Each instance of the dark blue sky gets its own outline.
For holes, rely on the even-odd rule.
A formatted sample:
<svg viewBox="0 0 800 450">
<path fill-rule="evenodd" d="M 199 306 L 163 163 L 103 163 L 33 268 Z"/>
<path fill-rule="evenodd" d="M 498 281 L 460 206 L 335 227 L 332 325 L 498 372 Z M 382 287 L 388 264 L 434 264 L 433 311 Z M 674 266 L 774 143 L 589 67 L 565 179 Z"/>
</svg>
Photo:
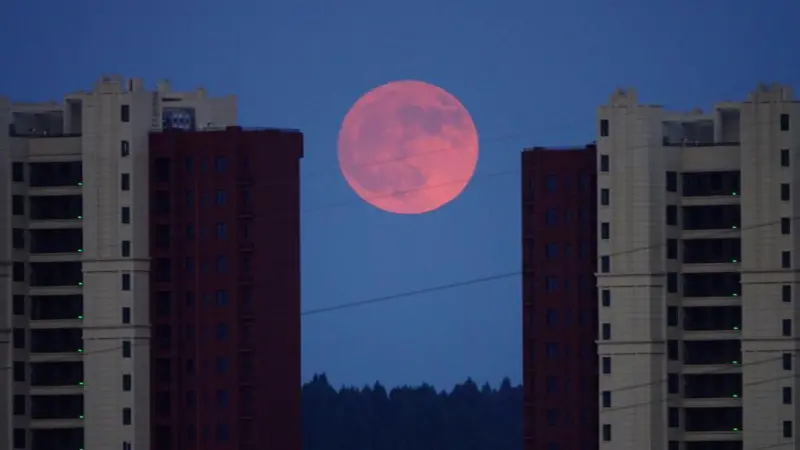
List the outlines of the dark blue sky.
<svg viewBox="0 0 800 450">
<path fill-rule="evenodd" d="M 151 86 L 159 78 L 170 78 L 177 90 L 205 86 L 212 95 L 238 94 L 243 125 L 295 127 L 306 133 L 306 157 L 303 163 L 303 307 L 311 309 L 520 269 L 518 150 L 525 146 L 583 144 L 592 139 L 595 109 L 618 86 L 637 87 L 642 101 L 682 108 L 707 107 L 716 100 L 743 98 L 760 81 L 789 82 L 800 88 L 799 43 L 800 3 L 794 0 L 676 0 L 656 3 L 638 0 L 494 0 L 409 0 L 187 1 L 9 0 L 0 11 L 0 42 L 4 42 L 0 79 L 0 93 L 21 100 L 48 100 L 71 90 L 87 89 L 102 72 L 144 77 Z M 516 277 L 304 318 L 303 377 L 325 370 L 334 383 L 361 384 L 380 380 L 390 385 L 428 381 L 444 388 L 468 376 L 496 384 L 504 375 L 521 381 L 520 279 Z M 436 212 L 422 216 L 401 216 L 384 213 L 359 201 L 338 172 L 335 146 L 339 123 L 351 104 L 364 92 L 388 81 L 412 78 L 436 84 L 456 95 L 471 113 L 481 135 L 481 154 L 476 177 L 459 199 Z"/>
</svg>

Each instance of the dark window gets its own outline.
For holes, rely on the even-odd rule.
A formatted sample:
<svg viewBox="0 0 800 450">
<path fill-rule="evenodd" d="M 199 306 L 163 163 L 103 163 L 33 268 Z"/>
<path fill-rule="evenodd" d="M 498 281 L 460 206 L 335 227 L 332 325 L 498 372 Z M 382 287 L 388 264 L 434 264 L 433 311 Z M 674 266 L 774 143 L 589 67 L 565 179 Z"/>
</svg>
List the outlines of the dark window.
<svg viewBox="0 0 800 450">
<path fill-rule="evenodd" d="M 121 208 L 121 223 L 126 224 L 130 224 L 131 219 L 130 214 L 131 208 L 126 206 Z"/>
<path fill-rule="evenodd" d="M 122 173 L 124 174 L 121 174 L 121 190 L 124 191 L 129 191 L 130 189 L 130 174 L 126 173 Z"/>
<path fill-rule="evenodd" d="M 131 425 L 132 421 L 132 412 L 131 408 L 123 408 L 122 411 L 122 424 L 125 425 Z"/>
<path fill-rule="evenodd" d="M 226 171 L 227 169 L 227 159 L 223 156 L 217 156 L 215 159 L 215 166 L 216 170 L 218 173 L 222 173 Z"/>
<path fill-rule="evenodd" d="M 12 215 L 20 216 L 25 215 L 25 200 L 24 196 L 18 195 L 12 195 Z"/>
<path fill-rule="evenodd" d="M 668 272 L 667 275 L 667 293 L 678 293 L 678 274 L 674 272 Z"/>
<path fill-rule="evenodd" d="M 550 426 L 556 426 L 558 421 L 558 411 L 554 409 L 548 409 L 546 413 L 547 419 L 547 424 Z"/>
<path fill-rule="evenodd" d="M 781 221 L 781 233 L 785 235 L 787 235 L 791 234 L 791 219 L 789 218 L 782 218 Z"/>
<path fill-rule="evenodd" d="M 129 374 L 124 374 L 122 378 L 122 387 L 123 391 L 131 391 L 132 387 L 132 376 Z"/>
<path fill-rule="evenodd" d="M 132 353 L 131 346 L 131 342 L 127 340 L 126 340 L 122 342 L 122 354 L 123 358 L 130 358 Z"/>
<path fill-rule="evenodd" d="M 606 408 L 610 408 L 612 403 L 612 401 L 611 403 L 612 395 L 611 391 L 603 391 L 602 394 L 602 407 Z"/>
<path fill-rule="evenodd" d="M 125 240 L 121 242 L 121 256 L 124 257 L 130 257 L 131 248 L 131 244 L 129 240 Z"/>
<path fill-rule="evenodd" d="M 606 222 L 602 222 L 604 223 L 601 223 L 601 239 L 605 240 L 610 239 L 610 223 Z"/>
<path fill-rule="evenodd" d="M 666 174 L 666 190 L 669 192 L 677 192 L 678 180 L 677 172 L 672 171 L 668 171 Z"/>
<path fill-rule="evenodd" d="M 783 167 L 789 167 L 790 165 L 790 153 L 789 149 L 781 149 L 780 152 L 780 165 Z"/>
<path fill-rule="evenodd" d="M 666 224 L 672 226 L 678 226 L 678 209 L 676 205 L 667 205 L 666 208 Z"/>
<path fill-rule="evenodd" d="M 792 296 L 792 289 L 791 285 L 783 285 L 782 288 L 782 301 L 785 302 L 791 302 Z"/>
<path fill-rule="evenodd" d="M 780 117 L 780 130 L 783 131 L 789 131 L 790 129 L 790 115 L 788 114 L 781 114 Z"/>
<path fill-rule="evenodd" d="M 225 239 L 227 236 L 227 225 L 221 222 L 216 224 L 216 235 L 218 239 Z"/>
<path fill-rule="evenodd" d="M 228 302 L 228 294 L 226 290 L 222 289 L 223 290 L 217 290 L 216 293 L 216 303 L 218 306 L 222 306 L 227 304 Z"/>
<path fill-rule="evenodd" d="M 26 363 L 23 361 L 13 361 L 13 380 L 16 382 L 26 382 Z"/>
<path fill-rule="evenodd" d="M 122 319 L 121 319 L 123 324 L 129 324 L 131 320 L 131 312 L 130 307 L 123 307 L 122 310 Z"/>
<path fill-rule="evenodd" d="M 545 247 L 545 255 L 547 259 L 551 259 L 557 257 L 558 251 L 558 245 L 555 243 L 548 243 Z"/>
<path fill-rule="evenodd" d="M 675 340 L 667 340 L 667 354 L 668 360 L 674 361 L 679 360 L 679 341 Z"/>
<path fill-rule="evenodd" d="M 603 119 L 601 120 L 600 121 L 600 136 L 603 137 L 608 137 L 610 132 L 610 127 L 609 120 L 607 119 Z"/>
<path fill-rule="evenodd" d="M 12 182 L 24 182 L 24 164 L 19 162 L 13 162 L 12 165 Z"/>
<path fill-rule="evenodd" d="M 791 268 L 792 264 L 791 251 L 782 251 L 781 256 L 781 264 L 782 268 Z"/>
<path fill-rule="evenodd" d="M 217 440 L 220 442 L 227 442 L 229 438 L 229 433 L 227 425 L 223 424 L 218 424 L 217 427 Z"/>
<path fill-rule="evenodd" d="M 792 421 L 783 421 L 783 436 L 786 438 L 791 438 L 793 435 L 793 425 Z"/>
<path fill-rule="evenodd" d="M 217 357 L 216 361 L 216 365 L 217 373 L 219 374 L 223 374 L 227 373 L 228 367 L 228 362 L 227 358 L 223 357 Z"/>
<path fill-rule="evenodd" d="M 546 221 L 547 225 L 553 225 L 556 223 L 557 213 L 556 215 L 556 210 L 552 208 L 550 208 L 546 210 Z"/>
<path fill-rule="evenodd" d="M 602 357 L 602 364 L 601 362 L 602 368 L 602 373 L 605 374 L 611 374 L 612 368 L 611 357 Z"/>
<path fill-rule="evenodd" d="M 782 398 L 783 404 L 785 404 L 789 405 L 793 403 L 792 387 L 783 387 L 782 390 Z"/>
<path fill-rule="evenodd" d="M 667 325 L 670 326 L 679 326 L 678 308 L 673 306 L 671 306 L 667 308 Z"/>
<path fill-rule="evenodd" d="M 668 426 L 671 428 L 676 428 L 680 427 L 680 408 L 669 407 L 668 410 Z"/>
<path fill-rule="evenodd" d="M 18 282 L 24 282 L 26 277 L 25 263 L 21 262 L 13 262 L 12 269 L 12 277 L 13 281 Z"/>
<path fill-rule="evenodd" d="M 121 105 L 120 110 L 120 114 L 121 122 L 129 122 L 130 120 L 130 109 L 129 105 Z"/>
<path fill-rule="evenodd" d="M 13 447 L 16 449 L 25 449 L 27 445 L 27 430 L 23 428 L 13 428 Z M 131 450 L 129 449 L 122 449 L 125 450 Z"/>
<path fill-rule="evenodd" d="M 668 393 L 673 394 L 680 394 L 680 375 L 673 373 L 669 373 L 667 381 L 668 386 Z"/>
<path fill-rule="evenodd" d="M 216 190 L 215 195 L 216 204 L 220 206 L 225 205 L 227 202 L 227 192 L 224 190 Z"/>
<path fill-rule="evenodd" d="M 13 415 L 24 415 L 26 412 L 26 395 L 13 395 Z"/>
<path fill-rule="evenodd" d="M 12 244 L 14 249 L 25 249 L 25 229 L 14 228 L 12 231 Z"/>
<path fill-rule="evenodd" d="M 611 338 L 611 324 L 607 323 L 603 323 L 602 325 L 602 329 L 601 336 L 602 340 L 610 340 Z"/>
<path fill-rule="evenodd" d="M 609 206 L 610 204 L 610 190 L 606 188 L 602 188 L 600 192 L 600 204 L 603 206 Z"/>
<path fill-rule="evenodd" d="M 25 295 L 13 295 L 12 304 L 13 302 L 12 310 L 14 315 L 26 315 L 25 299 Z"/>
<path fill-rule="evenodd" d="M 154 162 L 154 177 L 157 182 L 164 183 L 170 181 L 171 169 L 171 160 L 168 158 L 157 158 Z"/>
<path fill-rule="evenodd" d="M 553 276 L 549 276 L 547 277 L 546 278 L 546 288 L 547 292 L 555 292 L 557 289 L 558 282 L 557 277 Z"/>
<path fill-rule="evenodd" d="M 667 242 L 667 259 L 677 259 L 678 257 L 678 241 L 675 239 L 668 239 Z"/>
<path fill-rule="evenodd" d="M 611 425 L 609 424 L 604 424 L 602 428 L 602 440 L 605 442 L 610 442 L 612 439 L 612 432 Z"/>
<path fill-rule="evenodd" d="M 12 337 L 13 343 L 13 347 L 17 349 L 24 349 L 26 346 L 26 330 L 23 328 L 14 328 Z"/>
<path fill-rule="evenodd" d="M 190 173 L 192 173 L 194 164 L 193 163 L 193 158 L 191 157 L 186 157 L 184 163 L 184 168 L 185 172 Z"/>
<path fill-rule="evenodd" d="M 791 319 L 783 319 L 782 322 L 782 335 L 787 337 L 792 335 L 792 332 Z"/>
<path fill-rule="evenodd" d="M 130 146 L 128 141 L 123 140 L 120 145 L 120 149 L 121 157 L 125 157 L 129 156 L 130 152 Z"/>
<path fill-rule="evenodd" d="M 605 289 L 601 291 L 601 302 L 602 306 L 606 307 L 610 307 L 611 305 L 611 293 L 610 289 Z"/>
<path fill-rule="evenodd" d="M 790 185 L 787 183 L 782 183 L 780 187 L 780 197 L 782 201 L 789 201 L 790 199 Z"/>
<path fill-rule="evenodd" d="M 124 291 L 130 291 L 131 289 L 131 275 L 126 273 L 121 275 L 121 290 Z"/>
<path fill-rule="evenodd" d="M 548 175 L 546 179 L 546 190 L 549 192 L 553 192 L 556 190 L 557 186 L 557 177 L 554 175 Z"/>
<path fill-rule="evenodd" d="M 600 264 L 601 268 L 601 273 L 609 273 L 610 271 L 610 256 L 605 255 L 607 256 L 601 256 Z"/>
<path fill-rule="evenodd" d="M 600 171 L 603 172 L 609 172 L 610 168 L 610 160 L 609 155 L 600 155 Z"/>
<path fill-rule="evenodd" d="M 792 370 L 792 354 L 790 353 L 783 353 L 782 358 L 782 364 L 783 370 Z"/>
</svg>

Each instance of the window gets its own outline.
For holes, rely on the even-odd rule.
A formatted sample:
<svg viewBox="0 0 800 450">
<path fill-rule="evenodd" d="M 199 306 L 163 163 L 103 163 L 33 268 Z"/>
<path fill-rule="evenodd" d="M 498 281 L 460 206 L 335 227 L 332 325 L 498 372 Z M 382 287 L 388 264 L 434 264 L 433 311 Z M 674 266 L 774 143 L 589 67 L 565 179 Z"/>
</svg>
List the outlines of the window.
<svg viewBox="0 0 800 450">
<path fill-rule="evenodd" d="M 601 273 L 609 273 L 610 271 L 610 256 L 604 255 L 606 256 L 601 256 L 600 264 L 601 268 Z"/>
<path fill-rule="evenodd" d="M 781 234 L 786 235 L 792 234 L 791 233 L 791 218 L 782 218 L 781 221 Z"/>
<path fill-rule="evenodd" d="M 790 165 L 790 153 L 789 149 L 781 149 L 780 152 L 780 165 L 783 167 L 789 167 Z"/>
<path fill-rule="evenodd" d="M 602 188 L 600 192 L 600 202 L 601 206 L 609 206 L 610 204 L 610 190 L 606 188 Z"/>
<path fill-rule="evenodd" d="M 121 320 L 123 324 L 129 324 L 131 320 L 131 312 L 130 307 L 123 307 L 122 310 L 122 316 Z"/>
<path fill-rule="evenodd" d="M 122 354 L 123 358 L 130 358 L 132 353 L 131 346 L 131 341 L 127 340 L 126 340 L 122 342 Z"/>
<path fill-rule="evenodd" d="M 25 296 L 23 295 L 13 295 L 12 304 L 12 313 L 15 315 L 26 315 Z"/>
<path fill-rule="evenodd" d="M 678 274 L 675 272 L 668 272 L 667 275 L 667 293 L 678 293 Z"/>
<path fill-rule="evenodd" d="M 791 438 L 793 435 L 793 425 L 792 421 L 783 421 L 783 437 L 787 438 Z"/>
<path fill-rule="evenodd" d="M 611 391 L 603 391 L 602 394 L 602 407 L 605 408 L 610 408 L 611 406 L 611 398 L 612 394 Z"/>
<path fill-rule="evenodd" d="M 130 146 L 128 141 L 124 140 L 122 140 L 120 144 L 120 151 L 121 157 L 125 157 L 129 156 L 130 152 Z"/>
<path fill-rule="evenodd" d="M 666 224 L 670 226 L 678 226 L 678 210 L 676 205 L 667 205 L 666 208 Z"/>
<path fill-rule="evenodd" d="M 675 340 L 667 340 L 667 356 L 668 360 L 675 361 L 679 360 L 679 341 Z"/>
<path fill-rule="evenodd" d="M 219 323 L 217 326 L 217 339 L 223 341 L 227 339 L 228 337 L 228 330 L 227 325 L 223 323 Z"/>
<path fill-rule="evenodd" d="M 557 391 L 557 378 L 553 376 L 547 376 L 546 381 L 546 389 L 548 393 L 556 393 Z"/>
<path fill-rule="evenodd" d="M 558 249 L 558 245 L 555 243 L 548 243 L 545 248 L 545 255 L 547 259 L 551 259 L 557 257 Z"/>
<path fill-rule="evenodd" d="M 24 282 L 26 277 L 25 263 L 21 262 L 13 262 L 12 269 L 12 278 L 14 282 Z"/>
<path fill-rule="evenodd" d="M 553 309 L 548 308 L 545 312 L 545 321 L 547 325 L 555 325 L 557 321 L 557 311 Z"/>
<path fill-rule="evenodd" d="M 792 262 L 791 251 L 782 251 L 781 256 L 781 266 L 786 269 L 791 268 L 792 264 Z"/>
<path fill-rule="evenodd" d="M 218 256 L 216 262 L 216 269 L 217 273 L 226 273 L 227 271 L 228 264 L 227 263 L 227 258 L 224 256 Z"/>
<path fill-rule="evenodd" d="M 227 202 L 227 192 L 224 190 L 216 190 L 215 195 L 216 204 L 222 206 L 220 205 L 225 205 Z"/>
<path fill-rule="evenodd" d="M 227 442 L 229 438 L 229 434 L 227 425 L 223 424 L 218 424 L 217 427 L 217 441 L 222 442 Z"/>
<path fill-rule="evenodd" d="M 14 349 L 25 349 L 26 345 L 26 330 L 23 328 L 14 328 L 12 336 L 13 344 Z"/>
<path fill-rule="evenodd" d="M 125 425 L 131 425 L 132 421 L 132 412 L 131 408 L 122 408 L 122 424 Z"/>
<path fill-rule="evenodd" d="M 671 307 L 667 307 L 667 326 L 679 326 L 678 308 L 674 306 L 669 306 Z"/>
<path fill-rule="evenodd" d="M 194 273 L 195 271 L 196 262 L 195 258 L 191 257 L 186 257 L 184 263 L 184 268 L 187 273 Z"/>
<path fill-rule="evenodd" d="M 792 370 L 792 354 L 790 353 L 783 353 L 782 356 L 782 364 L 783 370 Z"/>
<path fill-rule="evenodd" d="M 675 239 L 669 239 L 668 238 L 666 247 L 667 249 L 667 259 L 677 259 L 678 257 L 678 241 Z"/>
<path fill-rule="evenodd" d="M 130 106 L 125 104 L 120 106 L 120 116 L 121 122 L 125 122 L 126 123 L 130 121 Z"/>
<path fill-rule="evenodd" d="M 14 228 L 12 231 L 12 244 L 14 249 L 25 249 L 25 229 Z"/>
<path fill-rule="evenodd" d="M 791 196 L 790 195 L 790 185 L 787 183 L 782 183 L 780 187 L 780 197 L 782 201 L 789 201 Z"/>
<path fill-rule="evenodd" d="M 793 400 L 792 389 L 791 387 L 783 387 L 782 390 L 782 398 L 783 404 L 785 404 L 789 405 L 793 403 L 792 400 Z"/>
<path fill-rule="evenodd" d="M 609 323 L 603 323 L 602 326 L 601 339 L 604 340 L 610 340 L 611 338 L 611 324 Z"/>
<path fill-rule="evenodd" d="M 121 223 L 124 224 L 130 224 L 131 219 L 130 214 L 131 210 L 129 209 L 131 208 L 126 206 L 121 208 Z"/>
<path fill-rule="evenodd" d="M 782 335 L 786 337 L 792 336 L 792 332 L 791 319 L 783 319 L 782 322 Z"/>
<path fill-rule="evenodd" d="M 549 276 L 547 277 L 546 278 L 546 288 L 547 292 L 555 292 L 557 289 L 558 281 L 557 277 L 553 276 Z"/>
<path fill-rule="evenodd" d="M 122 450 L 132 450 L 132 445 L 130 442 L 124 441 L 122 444 Z"/>
<path fill-rule="evenodd" d="M 601 292 L 601 303 L 603 307 L 610 307 L 611 305 L 611 293 L 610 289 L 603 289 Z"/>
<path fill-rule="evenodd" d="M 557 186 L 557 177 L 554 175 L 548 175 L 546 179 L 546 190 L 549 192 L 553 192 L 556 190 Z"/>
<path fill-rule="evenodd" d="M 124 291 L 130 291 L 131 289 L 131 278 L 130 274 L 121 274 L 121 290 Z"/>
<path fill-rule="evenodd" d="M 610 442 L 612 438 L 611 428 L 611 424 L 604 424 L 602 428 L 602 440 L 605 442 Z"/>
<path fill-rule="evenodd" d="M 789 131 L 790 129 L 790 115 L 788 114 L 781 114 L 780 117 L 780 131 Z"/>
<path fill-rule="evenodd" d="M 787 303 L 791 302 L 792 296 L 792 289 L 791 285 L 783 285 L 782 288 L 782 301 Z"/>
<path fill-rule="evenodd" d="M 610 127 L 609 120 L 607 119 L 603 119 L 601 120 L 600 121 L 600 136 L 603 137 L 608 137 L 610 132 Z"/>
<path fill-rule="evenodd" d="M 26 382 L 26 363 L 22 361 L 13 361 L 13 380 L 16 382 Z"/>
<path fill-rule="evenodd" d="M 225 239 L 227 236 L 227 225 L 221 222 L 216 224 L 216 235 L 218 239 Z"/>
<path fill-rule="evenodd" d="M 680 375 L 673 373 L 668 373 L 667 383 L 668 393 L 673 394 L 680 394 Z"/>
<path fill-rule="evenodd" d="M 558 411 L 552 408 L 547 410 L 546 414 L 547 418 L 547 424 L 550 426 L 555 426 L 557 425 L 558 417 Z"/>
<path fill-rule="evenodd" d="M 610 223 L 606 222 L 602 222 L 604 223 L 601 223 L 601 239 L 606 240 L 610 239 Z"/>
<path fill-rule="evenodd" d="M 216 293 L 216 303 L 221 306 L 227 304 L 228 302 L 228 295 L 226 290 L 217 290 Z"/>
<path fill-rule="evenodd" d="M 26 429 L 22 428 L 13 428 L 13 447 L 16 449 L 25 449 L 27 445 L 27 433 Z M 122 449 L 125 450 L 132 450 L 130 449 Z"/>
<path fill-rule="evenodd" d="M 129 374 L 124 374 L 122 377 L 122 387 L 123 391 L 131 391 L 132 387 L 132 376 Z"/>
<path fill-rule="evenodd" d="M 668 426 L 671 428 L 680 428 L 680 408 L 670 407 L 668 410 Z"/>
<path fill-rule="evenodd" d="M 612 370 L 612 368 L 611 357 L 602 357 L 601 363 L 602 369 L 602 374 L 611 374 Z"/>
<path fill-rule="evenodd" d="M 546 354 L 548 358 L 557 358 L 558 354 L 558 347 L 557 343 L 549 342 L 545 344 L 545 346 Z"/>
<path fill-rule="evenodd" d="M 192 173 L 193 169 L 193 158 L 191 157 L 186 157 L 184 161 L 184 169 L 186 173 Z"/>
<path fill-rule="evenodd" d="M 26 415 L 26 395 L 13 395 L 13 415 Z"/>
<path fill-rule="evenodd" d="M 121 174 L 121 190 L 124 191 L 129 191 L 130 189 L 130 174 L 126 173 L 122 173 L 124 174 Z"/>
<path fill-rule="evenodd" d="M 677 176 L 677 172 L 671 171 L 666 171 L 666 190 L 669 192 L 677 192 L 678 183 Z"/>
<path fill-rule="evenodd" d="M 600 172 L 609 172 L 610 168 L 610 160 L 609 155 L 600 155 Z"/>
<path fill-rule="evenodd" d="M 556 223 L 556 219 L 557 215 L 556 214 L 556 210 L 552 208 L 550 208 L 546 210 L 546 221 L 547 225 L 553 225 Z"/>
<path fill-rule="evenodd" d="M 24 196 L 18 195 L 12 195 L 12 215 L 19 216 L 25 215 L 25 200 Z"/>
<path fill-rule="evenodd" d="M 217 357 L 216 360 L 216 365 L 217 373 L 219 374 L 223 374 L 227 373 L 228 367 L 228 362 L 227 358 L 223 357 Z"/>
<path fill-rule="evenodd" d="M 225 156 L 217 156 L 215 159 L 215 168 L 218 173 L 224 173 L 227 169 L 227 160 Z"/>
<path fill-rule="evenodd" d="M 125 240 L 121 242 L 121 256 L 124 257 L 130 257 L 131 248 L 131 244 L 129 240 Z"/>
</svg>

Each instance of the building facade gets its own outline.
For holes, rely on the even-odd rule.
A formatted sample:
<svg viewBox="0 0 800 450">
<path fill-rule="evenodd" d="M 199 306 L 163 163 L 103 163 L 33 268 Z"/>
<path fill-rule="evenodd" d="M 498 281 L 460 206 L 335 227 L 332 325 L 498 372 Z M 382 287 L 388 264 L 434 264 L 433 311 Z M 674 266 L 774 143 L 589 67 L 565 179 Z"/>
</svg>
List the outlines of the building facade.
<svg viewBox="0 0 800 450">
<path fill-rule="evenodd" d="M 798 153 L 800 146 L 800 106 L 787 86 L 759 86 L 745 101 L 718 103 L 711 112 L 670 113 L 659 106 L 639 104 L 635 91 L 617 91 L 598 112 L 597 139 L 598 192 L 597 201 L 599 340 L 599 435 L 601 449 L 699 450 L 754 450 L 797 447 L 798 425 L 797 327 L 800 284 L 798 250 L 800 196 Z"/>
<path fill-rule="evenodd" d="M 263 448 L 300 449 L 300 282 L 299 163 L 303 153 L 303 135 L 293 130 L 247 130 L 231 127 L 217 131 L 166 131 L 150 135 L 150 252 L 152 256 L 150 321 L 153 325 L 152 382 L 153 449 L 197 450 L 257 450 Z"/>
<path fill-rule="evenodd" d="M 526 450 L 582 450 L 597 448 L 597 363 L 595 341 L 597 335 L 596 270 L 596 154 L 594 145 L 583 148 L 563 149 L 533 148 L 522 153 L 523 324 L 524 446 Z"/>
<path fill-rule="evenodd" d="M 110 76 L 99 79 L 92 90 L 65 95 L 62 101 L 43 104 L 21 104 L 0 97 L 0 189 L 0 340 L 0 365 L 8 369 L 0 372 L 0 449 L 61 450 L 149 449 L 154 428 L 163 435 L 164 417 L 151 415 L 151 397 L 158 401 L 163 380 L 157 377 L 151 386 L 151 362 L 165 356 L 164 347 L 151 347 L 151 332 L 173 324 L 150 306 L 163 307 L 151 293 L 184 292 L 185 284 L 166 290 L 164 282 L 151 283 L 160 272 L 153 272 L 152 234 L 161 231 L 162 215 L 150 215 L 154 207 L 163 208 L 162 197 L 151 198 L 151 191 L 172 190 L 150 171 L 149 141 L 151 133 L 178 128 L 186 133 L 236 124 L 236 98 L 211 98 L 201 89 L 190 92 L 173 92 L 165 81 L 154 90 L 145 89 L 141 80 Z M 287 210 L 288 224 L 296 222 L 293 212 L 296 153 L 296 133 L 269 138 L 210 132 L 190 139 L 210 155 L 209 145 L 240 155 L 249 142 L 269 141 L 265 150 L 293 156 L 270 156 L 266 161 L 290 169 L 285 198 L 270 190 L 268 199 L 253 196 L 251 220 L 255 229 L 268 230 L 262 207 L 279 205 Z M 299 345 L 289 338 L 279 349 L 277 336 L 288 337 L 281 330 L 295 330 L 294 325 L 264 326 L 296 307 L 296 289 L 276 290 L 267 295 L 253 282 L 253 298 L 278 297 L 282 306 L 254 306 L 254 318 L 267 316 L 254 333 L 254 352 L 271 351 L 289 367 L 271 379 L 293 373 Z M 282 286 L 294 283 L 296 254 L 287 256 L 285 268 L 257 249 L 274 238 L 253 238 L 251 264 L 262 274 L 275 269 L 288 278 Z M 253 399 L 279 402 L 293 418 L 296 412 L 272 394 L 255 391 Z M 261 178 L 276 175 L 272 165 L 253 166 Z M 254 373 L 264 373 L 266 360 L 254 361 Z M 296 230 L 286 233 L 284 249 L 292 245 Z M 229 176 L 208 186 L 240 183 Z M 177 342 L 184 331 L 173 329 L 172 342 Z M 278 143 L 286 138 L 290 151 L 284 153 Z M 226 250 L 246 241 L 232 238 Z M 234 139 L 235 144 L 220 142 L 220 135 Z M 174 403 L 173 418 L 185 403 Z M 231 303 L 241 300 L 236 292 L 229 294 Z M 233 209 L 214 217 L 233 217 Z M 253 163 L 262 164 L 265 159 L 252 155 Z M 151 328 L 151 316 L 158 319 L 158 326 Z M 241 263 L 230 261 L 231 273 Z M 216 144 L 201 144 L 206 136 Z M 238 226 L 230 223 L 232 237 Z M 184 205 L 175 200 L 177 212 Z M 299 375 L 290 386 L 299 385 Z"/>
</svg>

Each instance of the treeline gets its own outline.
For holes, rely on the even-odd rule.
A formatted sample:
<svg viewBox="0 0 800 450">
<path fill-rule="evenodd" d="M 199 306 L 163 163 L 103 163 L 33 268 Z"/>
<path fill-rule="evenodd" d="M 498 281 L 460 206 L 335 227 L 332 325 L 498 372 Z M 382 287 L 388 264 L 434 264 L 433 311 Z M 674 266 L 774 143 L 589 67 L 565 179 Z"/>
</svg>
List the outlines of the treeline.
<svg viewBox="0 0 800 450">
<path fill-rule="evenodd" d="M 507 378 L 497 390 L 487 385 L 480 387 L 469 379 L 449 392 L 439 391 L 428 385 L 394 388 L 389 391 L 377 382 L 373 387 L 333 389 L 325 375 L 318 375 L 303 386 L 302 393 L 304 450 L 522 450 L 522 387 L 512 385 Z"/>
</svg>

